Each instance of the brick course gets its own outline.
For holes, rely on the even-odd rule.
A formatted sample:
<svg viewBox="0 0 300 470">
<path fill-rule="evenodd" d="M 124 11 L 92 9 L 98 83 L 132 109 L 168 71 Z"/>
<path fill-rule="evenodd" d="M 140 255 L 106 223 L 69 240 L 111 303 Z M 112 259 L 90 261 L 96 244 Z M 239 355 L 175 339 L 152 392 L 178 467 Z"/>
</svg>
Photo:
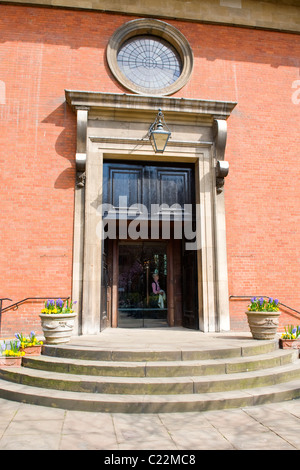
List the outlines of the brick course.
<svg viewBox="0 0 300 470">
<path fill-rule="evenodd" d="M 134 17 L 105 13 L 7 5 L 0 6 L 0 81 L 5 84 L 5 104 L 0 96 L 0 159 L 2 182 L 0 196 L 1 218 L 0 297 L 9 297 L 16 301 L 26 297 L 71 296 L 76 131 L 74 114 L 65 106 L 64 89 L 73 89 L 108 92 L 126 92 L 111 75 L 105 60 L 105 48 L 110 37 L 116 28 Z M 230 295 L 270 295 L 300 311 L 300 211 L 299 118 L 300 104 L 293 103 L 293 83 L 300 79 L 299 70 L 300 44 L 298 35 L 252 29 L 168 20 L 186 36 L 194 52 L 194 70 L 190 82 L 174 96 L 220 100 L 238 101 L 237 105 L 228 121 L 226 157 L 230 164 L 230 171 L 225 184 L 229 286 Z M 30 322 L 37 326 L 37 310 L 22 306 L 22 315 L 4 313 L 2 320 L 2 334 L 13 334 L 19 321 L 30 315 Z M 245 329 L 244 302 L 231 301 L 231 329 Z M 297 323 L 296 319 L 285 312 L 281 323 Z"/>
</svg>

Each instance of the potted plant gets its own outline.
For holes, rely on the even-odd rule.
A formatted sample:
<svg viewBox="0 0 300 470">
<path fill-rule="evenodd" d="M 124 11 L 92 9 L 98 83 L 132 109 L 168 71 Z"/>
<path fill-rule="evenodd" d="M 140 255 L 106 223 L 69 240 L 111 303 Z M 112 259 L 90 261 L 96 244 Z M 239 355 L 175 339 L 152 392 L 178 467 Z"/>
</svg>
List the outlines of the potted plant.
<svg viewBox="0 0 300 470">
<path fill-rule="evenodd" d="M 280 347 L 283 349 L 299 349 L 300 347 L 300 326 L 295 327 L 292 325 L 288 325 L 288 327 L 285 327 L 285 332 L 284 332 L 279 340 Z"/>
<path fill-rule="evenodd" d="M 22 357 L 25 353 L 21 351 L 20 350 L 20 341 L 10 341 L 10 345 L 9 345 L 5 342 L 1 343 L 0 366 L 1 367 L 14 367 L 21 366 L 22 358 Z"/>
<path fill-rule="evenodd" d="M 77 313 L 73 309 L 73 305 L 76 303 L 69 299 L 63 301 L 62 299 L 54 300 L 49 299 L 45 303 L 44 310 L 43 308 L 40 315 L 41 323 L 46 344 L 60 344 L 69 342 L 72 334 Z"/>
<path fill-rule="evenodd" d="M 254 339 L 267 340 L 274 339 L 278 329 L 280 312 L 279 311 L 278 303 L 278 299 L 268 298 L 270 299 L 266 300 L 262 297 L 258 299 L 255 297 L 253 297 L 246 313 L 250 330 Z"/>
<path fill-rule="evenodd" d="M 27 355 L 39 355 L 41 354 L 41 350 L 43 343 L 42 341 L 38 341 L 37 339 L 34 331 L 31 331 L 30 336 L 29 338 L 24 337 L 22 333 L 16 333 L 15 336 L 20 342 L 20 351 L 25 351 L 23 352 Z"/>
</svg>

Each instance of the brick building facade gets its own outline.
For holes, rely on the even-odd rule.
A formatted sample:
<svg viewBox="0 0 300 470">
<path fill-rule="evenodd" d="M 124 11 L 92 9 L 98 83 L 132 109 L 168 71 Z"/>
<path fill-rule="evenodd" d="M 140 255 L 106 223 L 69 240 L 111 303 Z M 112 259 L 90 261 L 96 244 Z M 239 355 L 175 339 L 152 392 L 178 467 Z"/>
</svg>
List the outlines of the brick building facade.
<svg viewBox="0 0 300 470">
<path fill-rule="evenodd" d="M 123 2 L 123 10 L 110 11 L 105 2 L 100 2 L 92 9 L 79 4 L 51 7 L 42 1 L 37 4 L 0 2 L 0 159 L 2 170 L 2 188 L 0 192 L 1 222 L 0 297 L 13 299 L 2 304 L 4 308 L 25 298 L 30 298 L 16 309 L 4 309 L 1 320 L 1 336 L 10 336 L 16 331 L 40 331 L 39 313 L 42 302 L 31 298 L 76 297 L 84 294 L 74 286 L 75 258 L 74 246 L 76 206 L 76 147 L 78 143 L 78 129 L 74 99 L 64 90 L 100 93 L 99 104 L 90 104 L 92 98 L 84 96 L 90 113 L 104 112 L 103 94 L 118 97 L 136 95 L 119 82 L 112 72 L 107 60 L 107 45 L 116 30 L 129 22 L 147 16 L 138 1 L 134 12 Z M 299 27 L 300 9 L 296 2 L 267 2 L 265 17 L 256 2 L 252 2 L 253 14 L 249 15 L 241 1 L 229 2 L 212 2 L 210 10 L 192 19 L 185 10 L 169 18 L 162 6 L 148 16 L 176 28 L 186 39 L 193 53 L 193 69 L 186 83 L 178 90 L 164 98 L 149 98 L 145 120 L 151 124 L 160 106 L 152 103 L 164 104 L 165 118 L 173 133 L 180 127 L 179 113 L 192 120 L 179 106 L 176 119 L 172 114 L 172 99 L 183 99 L 187 104 L 205 100 L 207 106 L 217 102 L 234 103 L 226 115 L 227 133 L 225 157 L 230 167 L 221 195 L 224 200 L 226 227 L 227 271 L 227 306 L 231 330 L 247 330 L 245 311 L 249 299 L 243 300 L 236 296 L 267 295 L 300 311 L 300 202 L 299 178 L 300 54 Z M 289 309 L 282 307 L 281 324 L 296 323 L 298 316 Z M 200 329 L 204 331 L 223 329 L 218 321 L 213 324 L 209 321 L 200 323 Z M 203 275 L 198 272 L 200 289 L 208 290 L 213 279 L 204 284 Z M 213 302 L 212 311 L 218 310 L 217 293 L 207 299 Z M 209 119 L 219 119 L 218 113 L 212 110 Z M 124 138 L 133 139 L 133 135 L 123 130 Z M 134 106 L 143 112 L 142 104 L 137 100 Z M 173 152 L 180 163 L 180 148 Z M 216 277 L 217 265 L 212 265 L 210 270 Z M 154 160 L 147 149 L 143 157 Z M 165 152 L 168 162 L 172 161 L 170 153 Z M 132 123 L 140 119 L 134 113 Z M 105 325 L 111 326 L 109 314 Z M 176 141 L 187 141 L 186 135 Z M 97 114 L 95 122 L 103 122 Z M 137 128 L 138 136 L 145 132 Z"/>
</svg>

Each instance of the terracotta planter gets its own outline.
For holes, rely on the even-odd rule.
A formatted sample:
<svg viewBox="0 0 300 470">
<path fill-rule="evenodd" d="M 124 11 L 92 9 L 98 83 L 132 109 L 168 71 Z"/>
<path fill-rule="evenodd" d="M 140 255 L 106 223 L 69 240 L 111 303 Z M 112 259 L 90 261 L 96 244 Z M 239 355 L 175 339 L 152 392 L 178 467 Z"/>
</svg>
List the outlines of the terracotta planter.
<svg viewBox="0 0 300 470">
<path fill-rule="evenodd" d="M 57 344 L 66 343 L 70 341 L 75 323 L 75 319 L 77 315 L 74 311 L 74 313 L 54 314 L 40 314 L 42 328 L 45 339 L 45 344 Z"/>
<path fill-rule="evenodd" d="M 246 311 L 248 322 L 252 335 L 254 339 L 265 340 L 270 340 L 275 338 L 279 324 L 279 320 L 280 312 L 271 312 L 263 311 L 259 312 L 253 311 Z"/>
<path fill-rule="evenodd" d="M 286 339 L 280 338 L 279 341 L 280 348 L 285 349 L 300 349 L 300 339 Z"/>
<path fill-rule="evenodd" d="M 22 356 L 0 356 L 0 368 L 7 367 L 20 367 L 22 362 Z"/>
<path fill-rule="evenodd" d="M 39 355 L 41 354 L 41 350 L 42 346 L 41 345 L 37 345 L 35 346 L 31 346 L 24 348 L 20 348 L 20 352 L 21 351 L 25 352 L 25 355 Z"/>
</svg>

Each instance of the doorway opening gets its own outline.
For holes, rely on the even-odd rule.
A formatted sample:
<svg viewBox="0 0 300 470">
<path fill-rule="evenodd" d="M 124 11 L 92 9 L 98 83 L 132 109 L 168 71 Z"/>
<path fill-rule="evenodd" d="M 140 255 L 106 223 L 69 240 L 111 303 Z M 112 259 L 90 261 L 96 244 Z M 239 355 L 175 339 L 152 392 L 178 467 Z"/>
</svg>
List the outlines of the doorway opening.
<svg viewBox="0 0 300 470">
<path fill-rule="evenodd" d="M 172 239 L 166 240 L 144 240 L 140 241 L 122 240 L 108 240 L 107 249 L 107 280 L 105 301 L 108 307 L 101 309 L 107 312 L 106 324 L 115 327 L 129 328 L 182 327 L 199 330 L 198 292 L 197 251 L 185 251 L 185 243 L 181 240 Z"/>
<path fill-rule="evenodd" d="M 118 296 L 118 327 L 129 327 L 133 328 L 152 327 L 161 327 L 168 326 L 168 309 L 167 304 L 168 300 L 167 283 L 168 270 L 167 253 L 167 243 L 155 242 L 148 241 L 139 243 L 119 242 L 119 273 Z"/>
<path fill-rule="evenodd" d="M 180 326 L 199 330 L 198 289 L 198 254 L 196 250 L 187 249 L 185 225 L 186 221 L 182 214 L 187 206 L 190 217 L 190 225 L 195 224 L 193 216 L 195 206 L 194 173 L 194 165 L 141 162 L 123 163 L 112 161 L 104 162 L 103 199 L 106 206 L 104 229 L 107 236 L 105 241 L 103 259 L 107 261 L 107 275 L 102 276 L 103 281 L 107 280 L 107 286 L 102 286 L 107 292 L 107 308 L 103 304 L 101 311 L 107 311 L 106 324 L 113 327 L 134 328 L 167 327 Z"/>
</svg>

